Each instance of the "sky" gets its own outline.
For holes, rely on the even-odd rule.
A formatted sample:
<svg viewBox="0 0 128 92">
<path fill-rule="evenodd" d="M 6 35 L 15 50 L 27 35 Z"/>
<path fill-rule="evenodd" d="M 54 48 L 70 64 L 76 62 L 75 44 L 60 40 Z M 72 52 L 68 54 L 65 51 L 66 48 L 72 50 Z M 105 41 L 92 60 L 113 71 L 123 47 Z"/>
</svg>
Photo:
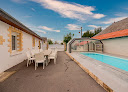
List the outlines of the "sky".
<svg viewBox="0 0 128 92">
<path fill-rule="evenodd" d="M 74 38 L 79 38 L 81 34 L 79 33 L 80 31 L 80 27 L 84 28 L 83 29 L 83 33 L 89 30 L 93 31 L 96 28 L 101 27 L 104 29 L 110 25 L 114 22 L 116 22 L 125 18 L 128 17 L 128 0 L 0 0 L 0 8 L 2 9 L 18 20 L 32 30 L 42 37 L 46 37 L 54 41 L 62 42 L 63 40 L 64 35 L 65 35 L 70 32 L 74 34 Z"/>
</svg>

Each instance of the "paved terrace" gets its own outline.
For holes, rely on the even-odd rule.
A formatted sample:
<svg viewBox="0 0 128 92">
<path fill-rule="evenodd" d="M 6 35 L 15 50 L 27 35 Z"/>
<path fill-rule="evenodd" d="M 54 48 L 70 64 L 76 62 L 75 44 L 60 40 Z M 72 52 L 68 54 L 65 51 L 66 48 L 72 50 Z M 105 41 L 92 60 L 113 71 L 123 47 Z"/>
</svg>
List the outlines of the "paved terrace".
<svg viewBox="0 0 128 92">
<path fill-rule="evenodd" d="M 71 56 L 78 62 L 83 66 L 86 68 L 92 73 L 96 76 L 108 86 L 113 90 L 115 91 L 113 92 L 127 92 L 128 90 L 128 72 L 112 66 L 104 63 L 100 61 L 94 59 L 84 55 L 80 54 L 80 52 L 74 52 L 70 53 L 67 53 Z M 118 55 L 118 57 L 120 57 L 125 58 L 123 57 Z M 108 55 L 110 55 L 109 53 Z M 114 56 L 113 54 L 112 56 Z"/>
<path fill-rule="evenodd" d="M 98 84 L 86 73 L 73 61 L 64 53 L 66 52 L 58 52 L 57 64 L 55 66 L 52 61 L 49 64 L 43 71 L 42 66 L 42 64 L 41 63 L 35 72 L 34 68 L 34 64 L 29 66 L 27 69 L 26 64 L 26 62 L 24 62 L 6 71 L 12 71 L 16 70 L 17 72 L 4 81 L 5 82 L 0 83 L 0 92 L 105 92 L 105 90 Z"/>
</svg>

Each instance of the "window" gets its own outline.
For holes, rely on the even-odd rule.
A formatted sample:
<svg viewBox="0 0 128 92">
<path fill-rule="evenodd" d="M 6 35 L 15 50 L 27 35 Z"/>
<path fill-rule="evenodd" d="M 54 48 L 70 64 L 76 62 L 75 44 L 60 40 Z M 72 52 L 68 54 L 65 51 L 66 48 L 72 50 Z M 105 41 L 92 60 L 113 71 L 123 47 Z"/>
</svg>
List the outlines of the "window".
<svg viewBox="0 0 128 92">
<path fill-rule="evenodd" d="M 35 37 L 32 36 L 32 46 L 35 47 Z"/>
<path fill-rule="evenodd" d="M 22 46 L 23 48 L 23 35 L 22 31 L 13 27 L 9 27 L 8 32 L 9 30 L 8 38 L 9 36 L 8 42 L 9 42 L 8 46 L 9 48 L 8 52 L 12 53 L 13 52 L 18 51 L 22 51 L 23 50 Z"/>
<path fill-rule="evenodd" d="M 41 49 L 41 42 L 39 40 L 39 49 Z"/>
<path fill-rule="evenodd" d="M 40 44 L 40 50 L 41 48 L 41 42 Z"/>
<path fill-rule="evenodd" d="M 12 35 L 12 50 L 16 50 L 16 36 Z"/>
</svg>

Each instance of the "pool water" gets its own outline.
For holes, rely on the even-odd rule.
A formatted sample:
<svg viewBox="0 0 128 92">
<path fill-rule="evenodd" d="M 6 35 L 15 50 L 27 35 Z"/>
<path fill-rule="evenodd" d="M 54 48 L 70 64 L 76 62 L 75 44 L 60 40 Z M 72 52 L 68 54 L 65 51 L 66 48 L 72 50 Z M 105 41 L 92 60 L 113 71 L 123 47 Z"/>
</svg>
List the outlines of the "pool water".
<svg viewBox="0 0 128 92">
<path fill-rule="evenodd" d="M 102 54 L 96 53 L 80 53 L 82 54 L 89 57 L 97 60 L 105 63 L 115 67 L 119 68 L 123 70 L 128 71 L 128 60 L 126 59 L 124 59 L 112 56 Z"/>
</svg>

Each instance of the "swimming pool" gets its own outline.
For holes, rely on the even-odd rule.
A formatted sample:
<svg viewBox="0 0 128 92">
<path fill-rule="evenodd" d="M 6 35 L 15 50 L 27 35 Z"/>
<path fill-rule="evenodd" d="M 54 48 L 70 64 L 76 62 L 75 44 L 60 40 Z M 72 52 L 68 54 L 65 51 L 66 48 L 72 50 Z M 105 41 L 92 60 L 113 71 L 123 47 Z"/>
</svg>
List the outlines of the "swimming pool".
<svg viewBox="0 0 128 92">
<path fill-rule="evenodd" d="M 126 59 L 116 57 L 102 54 L 96 53 L 80 53 L 82 54 L 89 57 L 97 60 L 105 63 L 115 67 L 119 68 L 123 70 L 128 71 L 128 60 Z"/>
</svg>

